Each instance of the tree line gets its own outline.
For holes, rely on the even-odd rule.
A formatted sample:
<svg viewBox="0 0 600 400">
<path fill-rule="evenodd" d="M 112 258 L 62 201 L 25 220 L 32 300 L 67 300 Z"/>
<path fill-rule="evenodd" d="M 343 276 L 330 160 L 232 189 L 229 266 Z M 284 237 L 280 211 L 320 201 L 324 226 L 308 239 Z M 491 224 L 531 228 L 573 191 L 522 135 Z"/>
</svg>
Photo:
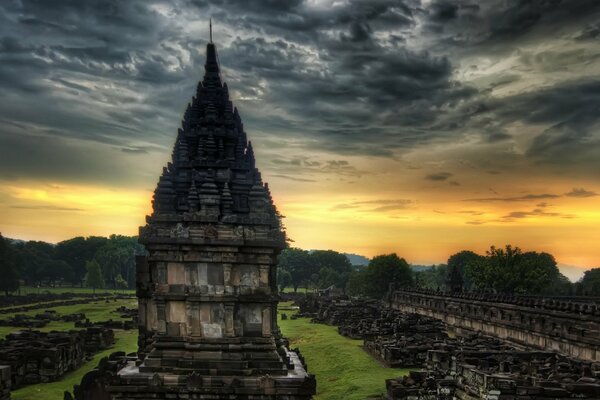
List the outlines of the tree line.
<svg viewBox="0 0 600 400">
<path fill-rule="evenodd" d="M 331 250 L 308 251 L 297 248 L 286 248 L 280 255 L 277 281 L 280 291 L 290 287 L 295 291 L 300 287 L 316 289 L 323 289 L 334 286 L 353 296 L 359 295 L 380 298 L 387 292 L 390 284 L 394 284 L 396 288 L 413 287 L 446 290 L 450 290 L 450 280 L 458 278 L 463 290 L 539 295 L 593 295 L 600 296 L 600 267 L 586 271 L 582 279 L 572 284 L 567 277 L 560 273 L 554 257 L 549 253 L 530 251 L 524 252 L 519 248 L 508 245 L 503 248 L 491 247 L 484 255 L 469 251 L 461 251 L 450 256 L 446 264 L 416 269 L 411 267 L 406 260 L 394 253 L 373 257 L 367 266 L 352 266 L 345 255 Z"/>
<path fill-rule="evenodd" d="M 135 288 L 135 255 L 144 253 L 144 247 L 137 242 L 137 237 L 114 235 L 107 237 L 92 236 L 88 237 L 77 237 L 54 244 L 41 241 L 13 241 L 0 236 L 0 273 L 3 278 L 0 282 L 0 290 L 6 293 L 16 291 L 22 281 L 25 285 L 37 287 L 62 285 L 87 286 L 95 289 L 104 287 L 118 289 Z"/>
<path fill-rule="evenodd" d="M 307 251 L 297 248 L 287 248 L 279 255 L 277 283 L 281 291 L 289 287 L 295 291 L 300 287 L 315 289 L 325 289 L 333 286 L 351 295 L 362 295 L 377 298 L 382 297 L 392 283 L 397 287 L 417 287 L 446 290 L 450 280 L 459 277 L 464 290 L 479 290 L 508 293 L 566 295 L 600 295 L 600 267 L 586 271 L 580 282 L 572 283 L 560 273 L 553 255 L 531 251 L 525 252 L 518 248 L 508 245 L 503 248 L 491 247 L 484 255 L 465 250 L 450 256 L 445 264 L 419 269 L 411 268 L 407 261 L 396 254 L 379 255 L 370 260 L 368 265 L 352 265 L 346 255 L 332 250 Z M 54 244 L 38 241 L 13 241 L 0 236 L 0 291 L 13 292 L 17 290 L 21 282 L 30 286 L 53 286 L 67 284 L 95 288 L 135 288 L 135 255 L 144 254 L 145 250 L 137 241 L 136 237 L 113 235 L 109 237 L 77 237 Z"/>
</svg>

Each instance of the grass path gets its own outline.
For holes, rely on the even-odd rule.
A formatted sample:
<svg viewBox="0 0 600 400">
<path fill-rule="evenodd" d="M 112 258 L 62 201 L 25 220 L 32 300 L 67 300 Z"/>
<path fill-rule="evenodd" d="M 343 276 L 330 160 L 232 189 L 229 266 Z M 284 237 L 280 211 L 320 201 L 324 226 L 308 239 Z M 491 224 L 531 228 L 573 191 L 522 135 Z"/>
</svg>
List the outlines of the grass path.
<svg viewBox="0 0 600 400">
<path fill-rule="evenodd" d="M 305 359 L 310 373 L 315 374 L 317 379 L 317 393 L 316 400 L 362 400 L 371 395 L 383 394 L 385 390 L 385 379 L 396 377 L 406 374 L 409 370 L 386 368 L 369 356 L 362 348 L 362 340 L 354 340 L 339 335 L 336 327 L 320 324 L 313 324 L 306 318 L 282 320 L 279 314 L 278 322 L 284 336 L 289 339 L 291 348 L 298 347 Z M 286 310 L 285 312 L 289 317 L 293 312 Z M 287 303 L 280 303 L 283 307 Z"/>
<path fill-rule="evenodd" d="M 282 321 L 279 315 L 279 324 L 284 335 L 290 339 L 290 347 L 299 347 L 308 365 L 309 371 L 317 376 L 317 395 L 314 400 L 364 400 L 367 396 L 381 394 L 385 391 L 385 379 L 400 376 L 408 370 L 386 368 L 369 356 L 362 348 L 362 341 L 349 339 L 338 334 L 336 327 L 319 324 L 313 324 L 306 318 Z M 60 381 L 44 384 L 31 385 L 12 392 L 12 400 L 61 400 L 65 390 L 72 391 L 73 385 L 78 384 L 85 373 L 97 366 L 100 359 L 115 351 L 134 352 L 137 345 L 137 330 L 130 331 L 115 331 L 117 342 L 112 348 L 99 353 L 77 370 L 65 375 Z M 92 320 L 115 319 L 119 316 L 111 312 L 120 305 L 135 306 L 135 300 L 123 300 L 109 303 L 102 302 L 54 308 L 60 313 L 83 312 Z M 73 323 L 53 323 L 41 330 L 55 329 L 59 330 L 72 329 Z M 0 336 L 16 328 L 0 327 Z M 289 316 L 296 311 L 284 310 Z M 291 305 L 288 303 L 280 303 L 283 307 Z"/>
</svg>

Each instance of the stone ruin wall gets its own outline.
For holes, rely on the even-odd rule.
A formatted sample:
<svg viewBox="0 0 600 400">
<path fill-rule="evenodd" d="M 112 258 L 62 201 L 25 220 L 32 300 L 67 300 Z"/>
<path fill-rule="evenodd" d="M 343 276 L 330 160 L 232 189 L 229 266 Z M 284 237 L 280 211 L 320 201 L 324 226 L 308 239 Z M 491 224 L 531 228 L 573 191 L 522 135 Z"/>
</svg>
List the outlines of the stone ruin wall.
<svg viewBox="0 0 600 400">
<path fill-rule="evenodd" d="M 533 400 L 600 399 L 600 363 L 564 356 L 553 350 L 540 350 L 532 346 L 511 342 L 487 335 L 462 330 L 455 335 L 447 335 L 448 326 L 439 319 L 420 314 L 410 313 L 387 307 L 385 303 L 367 299 L 350 299 L 344 296 L 335 297 L 310 295 L 296 298 L 295 302 L 300 308 L 299 316 L 310 317 L 313 322 L 338 326 L 339 333 L 345 336 L 364 339 L 364 349 L 374 357 L 390 367 L 419 369 L 406 376 L 386 380 L 386 395 L 376 399 L 395 400 Z"/>
<path fill-rule="evenodd" d="M 424 290 L 420 291 L 398 290 L 388 295 L 387 303 L 390 307 L 401 311 L 419 314 L 439 319 L 458 332 L 479 332 L 508 341 L 541 349 L 555 351 L 568 356 L 591 361 L 600 361 L 600 309 L 593 300 L 587 302 L 583 300 L 524 297 L 486 294 L 454 294 Z"/>
<path fill-rule="evenodd" d="M 113 331 L 102 327 L 94 327 L 81 330 L 72 330 L 68 332 L 52 332 L 24 331 L 8 334 L 5 339 L 0 341 L 0 368 L 2 380 L 0 380 L 0 400 L 2 399 L 2 387 L 8 386 L 14 389 L 32 384 L 52 382 L 61 378 L 64 374 L 77 369 L 86 361 L 88 357 L 111 346 L 115 341 Z M 6 375 L 8 383 L 4 383 Z"/>
<path fill-rule="evenodd" d="M 138 258 L 138 284 L 140 327 L 140 349 L 146 348 L 155 333 L 210 338 L 217 338 L 241 336 L 270 337 L 276 324 L 276 304 L 273 300 L 274 288 L 272 288 L 270 277 L 273 273 L 275 261 L 274 249 L 266 248 L 208 247 L 201 252 L 188 246 L 182 246 L 176 251 L 155 252 L 149 263 L 147 259 Z M 154 296 L 151 295 L 150 284 L 154 289 Z M 241 303 L 236 305 L 239 295 Z"/>
</svg>

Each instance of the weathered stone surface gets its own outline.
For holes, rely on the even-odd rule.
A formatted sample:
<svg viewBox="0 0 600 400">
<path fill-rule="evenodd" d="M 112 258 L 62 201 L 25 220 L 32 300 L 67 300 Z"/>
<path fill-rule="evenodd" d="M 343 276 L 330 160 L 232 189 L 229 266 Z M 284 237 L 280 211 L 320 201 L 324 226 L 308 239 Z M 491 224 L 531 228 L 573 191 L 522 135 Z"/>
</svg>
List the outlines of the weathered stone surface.
<svg viewBox="0 0 600 400">
<path fill-rule="evenodd" d="M 4 365 L 0 365 L 0 400 L 10 400 L 11 396 L 10 394 L 12 385 L 11 380 L 11 370 L 10 366 Z"/>
<path fill-rule="evenodd" d="M 55 381 L 68 372 L 77 369 L 85 361 L 86 357 L 108 347 L 114 343 L 114 335 L 112 330 L 100 328 L 90 328 L 79 331 L 59 332 L 52 332 L 24 331 L 7 335 L 5 339 L 0 342 L 0 365 L 10 366 L 12 387 L 17 388 L 30 384 Z"/>
<path fill-rule="evenodd" d="M 516 343 L 546 350 L 553 350 L 571 357 L 600 362 L 600 310 L 594 298 L 549 298 L 526 296 L 501 295 L 485 293 L 447 293 L 423 290 L 419 291 L 392 291 L 388 298 L 388 303 L 392 308 L 402 311 L 416 313 L 440 319 L 457 331 L 480 332 Z"/>
<path fill-rule="evenodd" d="M 248 141 L 239 114 L 229 99 L 227 85 L 221 81 L 215 46 L 211 42 L 208 47 L 204 78 L 198 85 L 196 96 L 188 106 L 176 139 L 171 162 L 164 169 L 154 194 L 153 211 L 140 231 L 140 240 L 149 255 L 137 258 L 137 292 L 139 308 L 139 346 L 137 360 L 114 360 L 113 369 L 100 368 L 75 391 L 75 399 L 281 399 L 292 400 L 311 399 L 317 385 L 296 353 L 289 350 L 281 337 L 276 321 L 278 296 L 275 279 L 276 257 L 285 245 L 285 235 L 268 189 L 256 167 L 252 146 Z"/>
</svg>

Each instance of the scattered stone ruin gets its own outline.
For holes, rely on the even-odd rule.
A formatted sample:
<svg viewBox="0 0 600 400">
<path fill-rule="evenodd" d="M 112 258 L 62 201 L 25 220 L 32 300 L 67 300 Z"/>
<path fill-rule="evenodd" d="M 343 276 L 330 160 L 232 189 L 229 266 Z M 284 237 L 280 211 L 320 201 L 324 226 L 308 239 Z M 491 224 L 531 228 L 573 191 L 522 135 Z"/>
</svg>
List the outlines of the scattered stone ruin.
<svg viewBox="0 0 600 400">
<path fill-rule="evenodd" d="M 54 310 L 47 310 L 41 313 L 35 315 L 15 314 L 14 316 L 4 319 L 0 319 L 0 326 L 8 326 L 26 328 L 41 328 L 54 321 L 71 322 L 77 322 L 85 319 L 86 317 L 84 313 L 76 313 L 60 315 Z"/>
<path fill-rule="evenodd" d="M 389 293 L 387 301 L 392 309 L 424 315 L 442 320 L 458 332 L 480 332 L 515 343 L 546 350 L 552 350 L 574 358 L 593 361 L 600 361 L 600 308 L 595 298 L 547 298 L 528 296 L 500 295 L 485 293 L 449 293 L 427 290 L 400 290 Z"/>
<path fill-rule="evenodd" d="M 371 300 L 351 299 L 345 297 L 308 296 L 297 300 L 301 315 L 312 316 L 314 322 L 337 325 L 340 333 L 350 337 L 363 339 L 365 350 L 389 366 L 400 368 L 420 368 L 424 370 L 386 381 L 386 400 L 473 400 L 477 399 L 498 400 L 570 399 L 575 398 L 600 399 L 600 363 L 568 357 L 553 349 L 541 350 L 524 342 L 519 343 L 462 329 L 455 331 L 453 327 L 439 320 L 426 315 L 405 312 L 387 307 L 385 303 Z M 452 337 L 447 334 L 450 329 Z"/>
<path fill-rule="evenodd" d="M 461 400 L 484 399 L 512 400 L 565 399 L 577 398 L 586 399 L 600 399 L 600 365 L 587 361 L 571 359 L 553 352 L 510 349 L 491 343 L 485 343 L 485 346 L 473 346 L 467 337 L 449 345 L 442 349 L 427 351 L 426 371 L 411 374 L 406 377 L 386 380 L 387 399 L 394 400 L 457 399 Z"/>
<path fill-rule="evenodd" d="M 19 304 L 25 304 L 19 306 L 3 308 L 0 309 L 0 314 L 8 314 L 21 313 L 35 310 L 52 308 L 56 307 L 65 306 L 85 304 L 103 301 L 107 303 L 111 301 L 117 302 L 115 301 L 122 299 L 131 299 L 133 296 L 123 295 L 106 296 L 100 297 L 89 295 L 85 295 L 84 297 L 76 296 L 77 298 L 66 300 L 47 300 L 50 299 L 54 299 L 55 295 L 28 295 L 23 297 L 26 299 L 22 302 L 16 302 Z M 47 299 L 40 303 L 30 304 L 35 298 Z M 58 297 L 62 299 L 62 296 L 56 295 Z"/>
<path fill-rule="evenodd" d="M 137 257 L 137 293 L 139 308 L 139 338 L 137 359 L 116 356 L 84 378 L 74 394 L 76 399 L 181 399 L 298 400 L 311 399 L 316 390 L 316 380 L 307 371 L 300 354 L 290 350 L 281 336 L 277 323 L 276 257 L 285 245 L 285 236 L 268 188 L 256 167 L 252 146 L 248 141 L 238 112 L 229 99 L 228 88 L 221 80 L 216 48 L 212 42 L 207 47 L 205 75 L 185 113 L 174 147 L 171 161 L 163 171 L 154 194 L 152 215 L 148 216 L 146 226 L 140 228 L 140 242 L 145 245 L 149 256 Z"/>
<path fill-rule="evenodd" d="M 15 389 L 27 385 L 39 383 L 45 383 L 57 380 L 66 373 L 77 369 L 91 355 L 107 348 L 114 343 L 114 334 L 112 330 L 100 328 L 90 328 L 84 330 L 64 332 L 54 332 L 24 331 L 8 334 L 5 339 L 0 341 L 0 365 L 8 367 L 12 388 Z"/>
</svg>

